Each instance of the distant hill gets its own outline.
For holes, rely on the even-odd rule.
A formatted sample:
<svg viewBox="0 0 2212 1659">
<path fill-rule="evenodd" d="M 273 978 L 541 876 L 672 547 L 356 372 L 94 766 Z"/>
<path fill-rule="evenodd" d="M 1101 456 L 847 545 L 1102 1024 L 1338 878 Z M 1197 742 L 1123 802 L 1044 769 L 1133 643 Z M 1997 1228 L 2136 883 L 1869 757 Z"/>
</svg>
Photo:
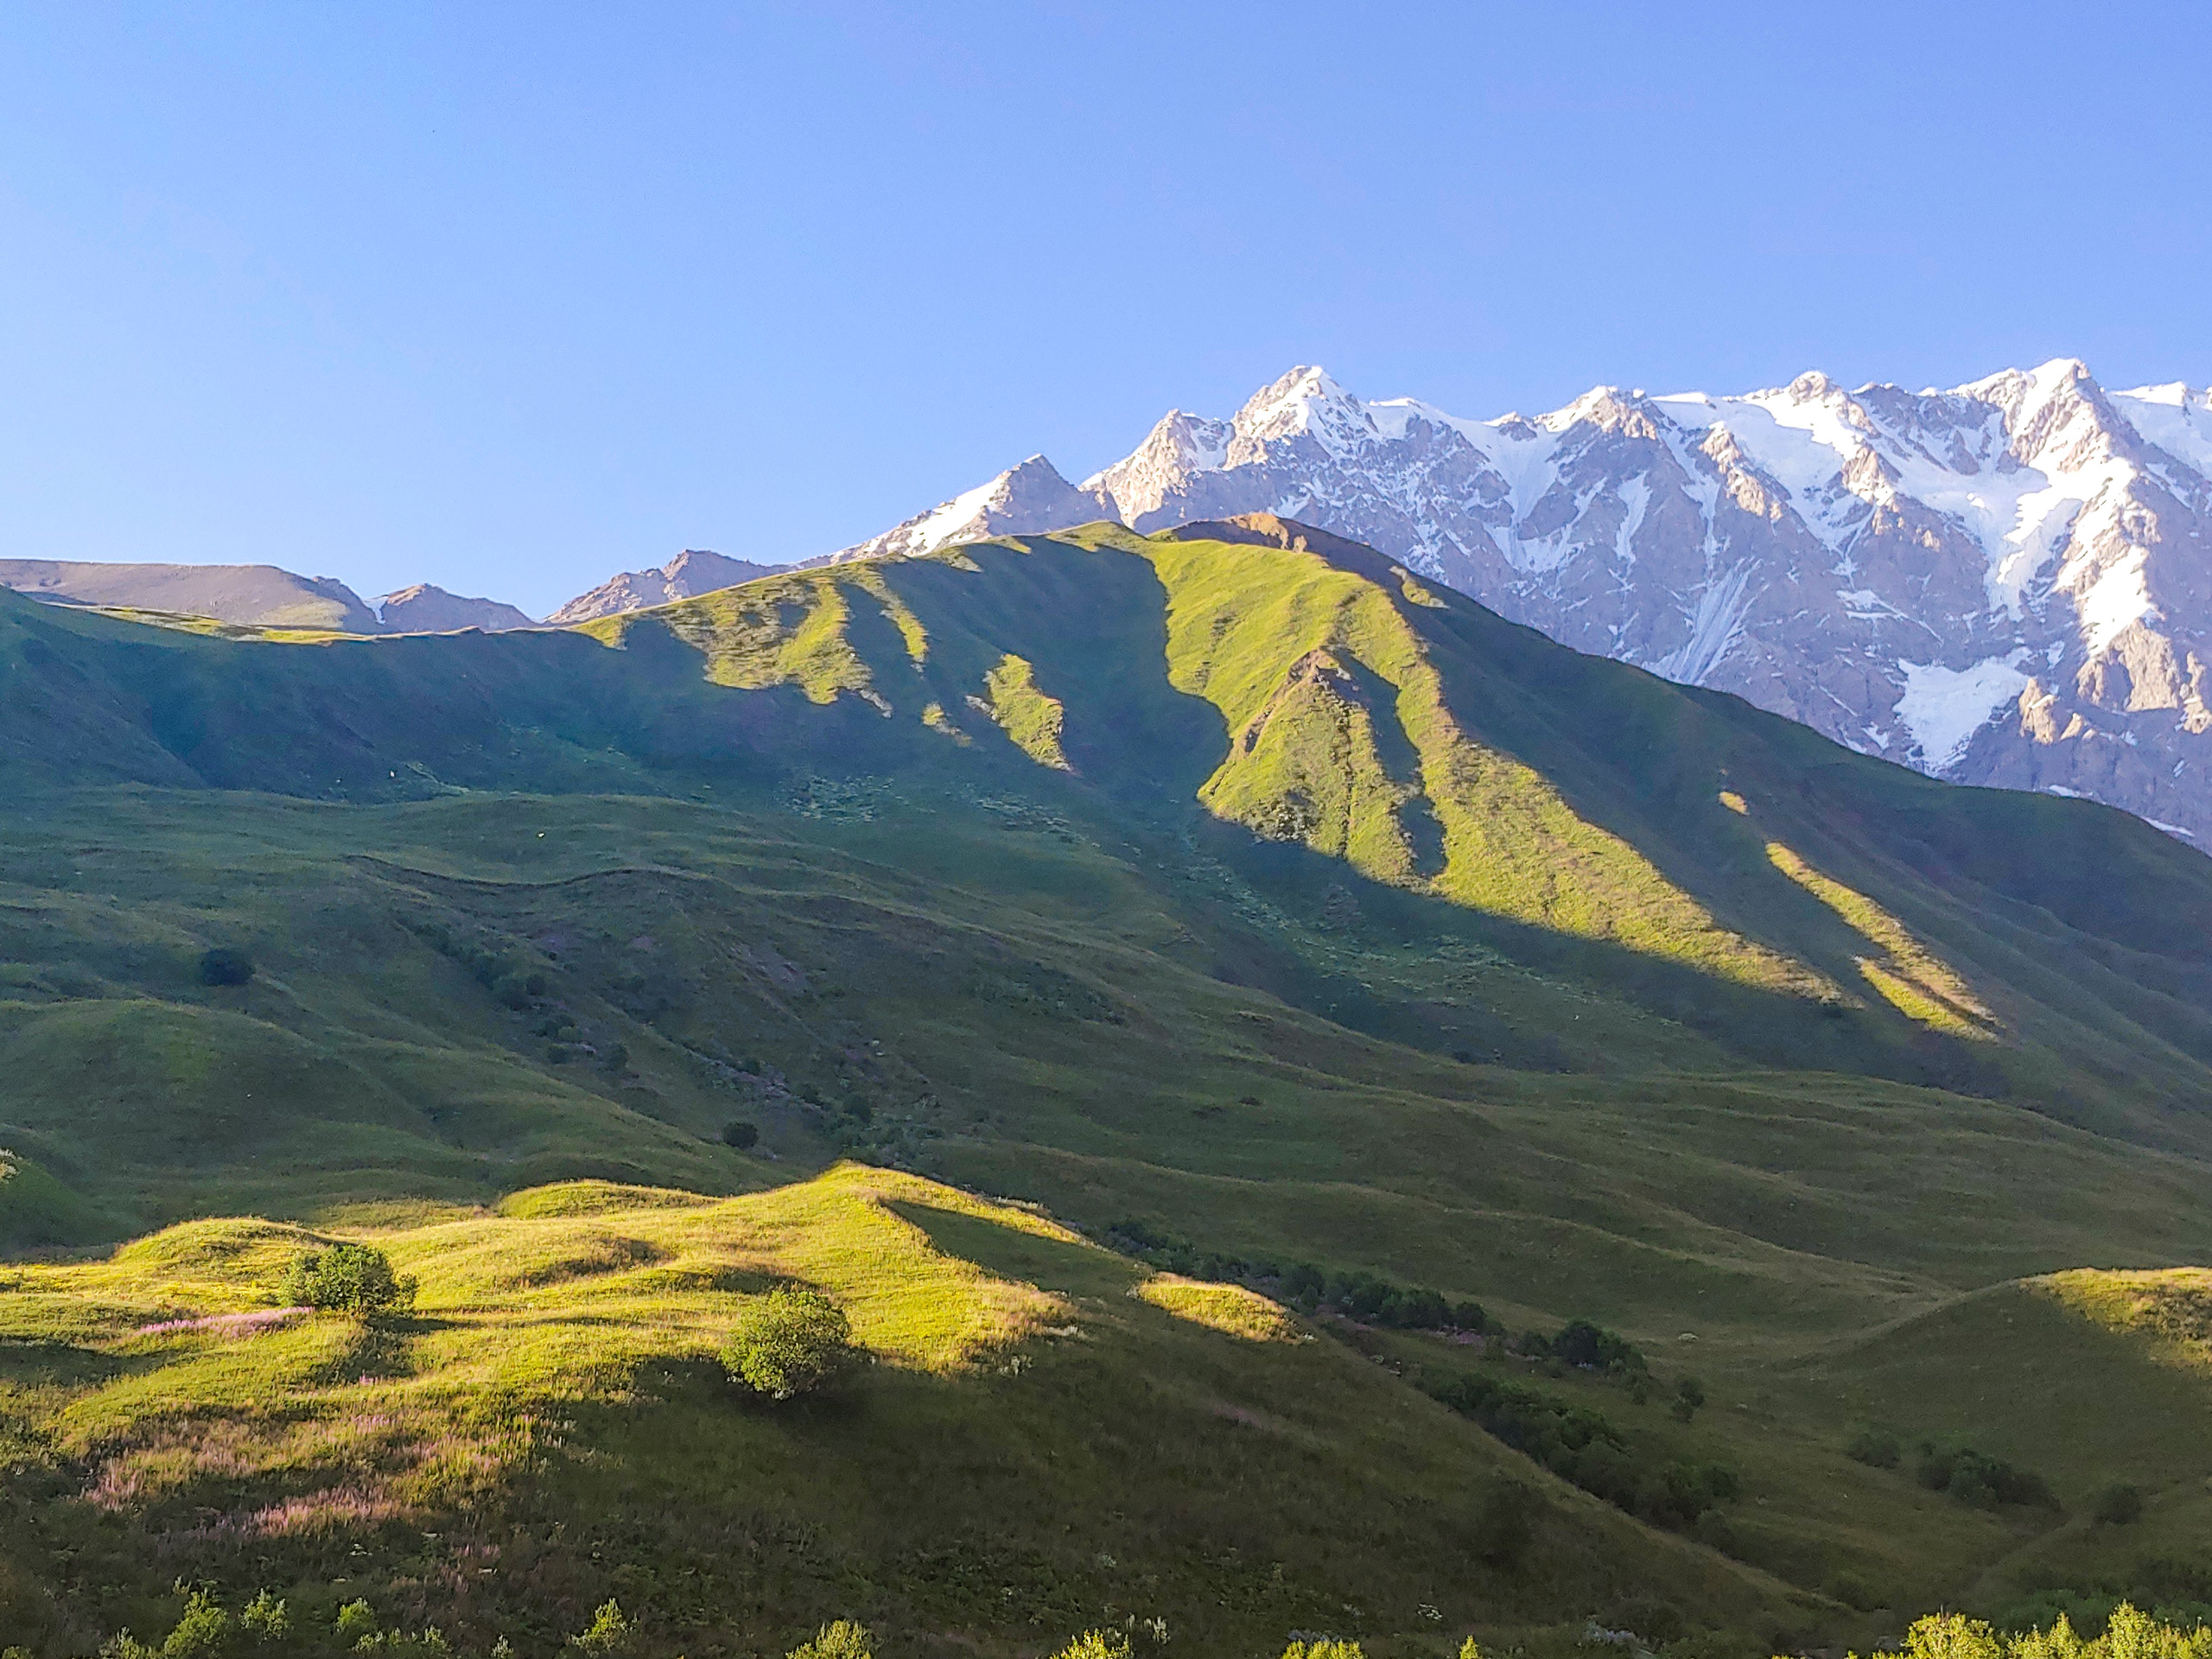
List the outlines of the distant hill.
<svg viewBox="0 0 2212 1659">
<path fill-rule="evenodd" d="M 202 618 L 235 626 L 334 632 L 353 634 L 447 632 L 472 626 L 491 632 L 535 626 L 521 610 L 497 601 L 458 597 L 430 584 L 416 584 L 382 596 L 371 606 L 335 577 L 305 577 L 268 565 L 200 565 L 0 560 L 0 585 L 46 602 Z"/>
<path fill-rule="evenodd" d="M 92 563 L 34 560 L 0 560 L 0 585 L 40 600 L 91 607 L 109 607 L 207 617 L 242 625 L 372 633 L 381 631 L 378 617 L 346 585 L 332 577 L 304 577 L 273 566 Z"/>
<path fill-rule="evenodd" d="M 493 600 L 457 596 L 431 584 L 416 584 L 381 597 L 375 601 L 378 619 L 384 631 L 391 632 L 436 632 L 473 627 L 492 632 L 531 627 L 533 620 L 517 607 Z"/>
<path fill-rule="evenodd" d="M 783 568 L 732 558 L 707 550 L 685 550 L 663 567 L 620 574 L 559 607 L 547 620 L 551 625 L 566 626 L 689 598 L 771 575 Z"/>
</svg>

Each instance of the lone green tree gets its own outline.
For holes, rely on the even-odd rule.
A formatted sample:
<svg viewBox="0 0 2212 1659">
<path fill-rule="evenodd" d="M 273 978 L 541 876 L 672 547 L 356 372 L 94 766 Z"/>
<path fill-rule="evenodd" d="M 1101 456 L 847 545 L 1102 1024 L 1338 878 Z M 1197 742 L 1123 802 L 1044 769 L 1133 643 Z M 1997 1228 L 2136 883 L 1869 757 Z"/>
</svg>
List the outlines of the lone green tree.
<svg viewBox="0 0 2212 1659">
<path fill-rule="evenodd" d="M 847 1316 L 826 1295 L 808 1287 L 785 1286 L 773 1289 L 743 1310 L 723 1350 L 724 1364 L 733 1378 L 772 1400 L 781 1401 L 828 1389 L 848 1371 L 855 1359 Z"/>
<path fill-rule="evenodd" d="M 385 1253 L 367 1245 L 341 1242 L 318 1250 L 305 1252 L 293 1261 L 279 1292 L 289 1305 L 348 1313 L 365 1319 L 404 1313 L 411 1308 L 417 1286 L 413 1278 L 397 1278 Z"/>
</svg>

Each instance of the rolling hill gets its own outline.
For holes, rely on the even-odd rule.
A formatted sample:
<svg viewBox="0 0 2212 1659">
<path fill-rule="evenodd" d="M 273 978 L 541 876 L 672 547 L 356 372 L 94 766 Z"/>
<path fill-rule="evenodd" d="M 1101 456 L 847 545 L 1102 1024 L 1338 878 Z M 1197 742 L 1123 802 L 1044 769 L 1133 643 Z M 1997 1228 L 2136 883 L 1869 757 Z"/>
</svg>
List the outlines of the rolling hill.
<svg viewBox="0 0 2212 1659">
<path fill-rule="evenodd" d="M 1955 787 L 1847 750 L 1742 702 L 1566 650 L 1356 544 L 1265 516 L 1141 536 L 1112 525 L 777 575 L 567 632 L 363 639 L 144 626 L 0 598 L 0 1235 L 23 1262 L 0 1301 L 0 1425 L 26 1452 L 9 1491 L 12 1605 L 79 1643 L 157 1611 L 180 1573 L 329 1610 L 362 1572 L 389 1617 L 543 1643 L 618 1593 L 665 1653 L 761 1651 L 842 1611 L 884 1624 L 891 1650 L 1030 1651 L 1094 1619 L 1157 1617 L 1227 1653 L 1324 1628 L 1414 1654 L 1465 1630 L 1548 1651 L 1599 1616 L 1657 1642 L 1867 1640 L 1938 1599 L 2001 1607 L 2119 1582 L 2197 1536 L 2202 1473 L 2160 1451 L 2204 1406 L 2183 1346 L 2061 1287 L 2073 1270 L 2165 1273 L 2206 1256 L 2212 862 L 2123 813 L 2084 802 Z M 879 1359 L 848 1408 L 781 1418 L 734 1409 L 702 1357 L 741 1300 L 781 1274 L 836 1289 Z M 299 1229 L 377 1239 L 424 1279 L 417 1320 L 358 1372 L 316 1321 L 228 1342 L 141 1328 L 264 1306 Z M 1304 1266 L 1482 1304 L 1482 1338 L 1242 1303 L 1231 1322 L 1317 1339 L 1255 1343 L 1129 1298 L 1162 1270 L 1294 1301 Z M 1870 1421 L 2034 1469 L 2059 1505 L 1980 1508 L 1845 1453 Z M 1708 1402 L 1688 1414 L 1507 1336 L 1585 1317 L 1624 1334 L 1662 1391 L 1696 1376 Z M 452 1480 L 328 1439 L 356 1416 L 453 1448 Z M 905 1217 L 933 1243 L 871 1278 L 842 1205 Z M 970 1347 L 870 1335 L 880 1297 L 942 1328 L 988 1282 Z M 474 1549 L 524 1540 L 537 1601 L 461 1588 Z M 67 1561 L 138 1562 L 79 1617 Z M 274 1544 L 236 1519 L 345 1490 Z M 1526 1546 L 1482 1530 L 1499 1482 L 1524 1491 Z M 2133 1531 L 2090 1519 L 2112 1479 L 2152 1494 Z M 605 1363 L 562 1357 L 572 1300 Z M 1657 1498 L 1720 1465 L 1733 1496 Z M 2091 1349 L 2106 1369 L 2093 1396 L 2062 1385 Z M 2005 1397 L 1931 1382 L 1991 1366 Z"/>
</svg>

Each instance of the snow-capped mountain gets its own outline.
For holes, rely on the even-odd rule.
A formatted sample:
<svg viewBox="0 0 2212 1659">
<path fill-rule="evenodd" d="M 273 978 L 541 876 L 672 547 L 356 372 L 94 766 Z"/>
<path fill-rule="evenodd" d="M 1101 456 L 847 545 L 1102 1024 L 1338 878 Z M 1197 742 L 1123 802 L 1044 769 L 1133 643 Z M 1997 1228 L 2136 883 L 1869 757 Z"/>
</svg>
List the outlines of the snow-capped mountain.
<svg viewBox="0 0 2212 1659">
<path fill-rule="evenodd" d="M 958 543 L 1002 535 L 1034 533 L 1120 516 L 1113 498 L 1091 484 L 1078 488 L 1071 484 L 1040 454 L 1033 456 L 988 482 L 917 515 L 869 540 L 825 556 L 804 562 L 808 566 L 886 556 L 914 556 Z"/>
<path fill-rule="evenodd" d="M 1820 374 L 1736 397 L 1597 390 L 1548 415 L 1468 421 L 1411 398 L 1363 403 L 1317 367 L 1293 370 L 1225 422 L 1172 410 L 1128 457 L 1071 486 L 1041 456 L 834 558 L 920 553 L 994 534 L 1031 533 L 1111 516 L 1138 530 L 1267 511 L 1364 542 L 1571 645 L 1637 664 L 1676 680 L 1734 691 L 1851 746 L 1958 780 L 2094 796 L 2212 843 L 2212 394 L 2177 385 L 2107 392 L 2078 361 L 2063 359 L 1945 391 L 1840 387 Z"/>
<path fill-rule="evenodd" d="M 663 567 L 618 574 L 594 588 L 564 603 L 546 620 L 551 626 L 569 626 L 599 617 L 653 607 L 746 582 L 785 568 L 730 557 L 708 550 L 684 550 Z"/>
</svg>

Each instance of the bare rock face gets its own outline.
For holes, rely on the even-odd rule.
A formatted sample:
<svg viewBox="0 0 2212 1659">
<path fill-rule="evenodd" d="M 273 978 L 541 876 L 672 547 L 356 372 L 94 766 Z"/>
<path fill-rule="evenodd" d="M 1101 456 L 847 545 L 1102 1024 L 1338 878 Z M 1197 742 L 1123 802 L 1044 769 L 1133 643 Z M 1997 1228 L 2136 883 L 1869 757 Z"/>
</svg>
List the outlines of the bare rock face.
<svg viewBox="0 0 2212 1659">
<path fill-rule="evenodd" d="M 141 610 L 208 618 L 247 626 L 335 630 L 353 633 L 379 632 L 378 618 L 349 587 L 333 577 L 306 577 L 269 565 L 201 565 L 0 559 L 0 585 L 47 602 Z"/>
<path fill-rule="evenodd" d="M 440 632 L 470 628 L 495 632 L 528 628 L 536 626 L 526 614 L 512 606 L 487 599 L 457 596 L 431 584 L 416 584 L 380 597 L 374 602 L 384 632 L 397 633 Z"/>
<path fill-rule="evenodd" d="M 836 557 L 917 552 L 997 533 L 1033 533 L 1110 516 L 1140 531 L 1268 512 L 1355 540 L 1574 647 L 1637 664 L 1671 679 L 1735 692 L 1850 746 L 1957 781 L 2094 796 L 2212 847 L 2212 391 L 2171 385 L 2107 392 L 2077 360 L 2063 359 L 1943 391 L 1840 387 L 1818 373 L 1740 397 L 1599 389 L 1535 418 L 1461 419 L 1412 398 L 1363 403 L 1317 367 L 1292 370 L 1225 422 L 1172 410 L 1125 460 L 1071 487 L 1040 458 Z M 1018 497 L 1012 482 L 1025 472 L 1056 485 Z"/>
<path fill-rule="evenodd" d="M 752 581 L 786 568 L 728 557 L 707 550 L 684 550 L 662 568 L 619 574 L 596 588 L 565 603 L 546 620 L 550 626 L 569 626 L 601 617 L 664 604 Z"/>
</svg>

